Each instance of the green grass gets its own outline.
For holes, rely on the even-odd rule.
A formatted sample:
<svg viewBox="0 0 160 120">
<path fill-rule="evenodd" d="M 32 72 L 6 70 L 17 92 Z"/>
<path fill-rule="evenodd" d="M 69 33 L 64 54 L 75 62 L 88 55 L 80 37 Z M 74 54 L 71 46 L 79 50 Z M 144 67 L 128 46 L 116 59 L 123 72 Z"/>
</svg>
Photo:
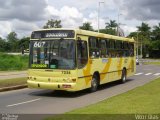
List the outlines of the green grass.
<svg viewBox="0 0 160 120">
<path fill-rule="evenodd" d="M 73 119 L 79 120 L 83 119 L 88 120 L 95 120 L 105 118 L 117 120 L 118 119 L 126 119 L 130 120 L 131 119 L 135 120 L 135 116 L 132 114 L 160 114 L 160 78 L 156 80 L 143 86 L 139 87 L 127 92 L 113 97 L 105 100 L 96 104 L 91 105 L 86 107 L 75 110 L 74 110 L 63 115 L 57 116 L 52 118 L 48 118 L 48 120 L 57 120 L 55 119 L 62 120 L 66 120 L 64 119 L 71 120 L 75 120 Z M 120 116 L 120 114 L 125 114 L 125 116 Z M 113 115 L 113 114 L 117 114 L 118 115 Z M 106 115 L 107 113 L 108 115 L 108 116 Z M 131 113 L 132 115 L 132 116 L 130 115 Z"/>
<path fill-rule="evenodd" d="M 160 113 L 160 78 L 152 82 L 141 87 L 139 87 L 126 93 L 113 97 L 97 104 L 89 106 L 85 108 L 84 108 L 69 112 L 69 114 L 86 114 L 84 113 L 91 114 L 133 114 L 137 113 L 146 114 L 156 114 Z"/>
<path fill-rule="evenodd" d="M 0 71 L 7 71 L 20 70 L 24 70 L 28 69 L 28 60 L 29 62 L 28 58 L 29 59 L 27 55 L 23 56 L 19 55 L 9 55 L 4 53 L 0 53 Z"/>
<path fill-rule="evenodd" d="M 0 78 L 0 88 L 13 86 L 18 85 L 26 84 L 27 82 L 27 78 L 26 77 L 24 78 L 17 78 L 11 79 L 7 79 L 1 80 Z"/>
<path fill-rule="evenodd" d="M 143 64 L 148 65 L 160 65 L 160 62 L 146 62 Z"/>
</svg>

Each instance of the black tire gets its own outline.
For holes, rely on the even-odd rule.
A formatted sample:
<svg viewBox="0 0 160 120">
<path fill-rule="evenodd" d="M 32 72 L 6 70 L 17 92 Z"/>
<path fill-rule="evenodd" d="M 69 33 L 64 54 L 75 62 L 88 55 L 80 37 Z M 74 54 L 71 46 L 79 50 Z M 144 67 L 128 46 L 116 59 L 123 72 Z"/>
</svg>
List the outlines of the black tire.
<svg viewBox="0 0 160 120">
<path fill-rule="evenodd" d="M 126 70 L 124 69 L 122 70 L 121 83 L 125 83 L 126 81 Z"/>
<path fill-rule="evenodd" d="M 90 92 L 94 92 L 97 91 L 98 87 L 98 77 L 95 75 L 94 75 L 91 81 L 91 85 Z"/>
</svg>

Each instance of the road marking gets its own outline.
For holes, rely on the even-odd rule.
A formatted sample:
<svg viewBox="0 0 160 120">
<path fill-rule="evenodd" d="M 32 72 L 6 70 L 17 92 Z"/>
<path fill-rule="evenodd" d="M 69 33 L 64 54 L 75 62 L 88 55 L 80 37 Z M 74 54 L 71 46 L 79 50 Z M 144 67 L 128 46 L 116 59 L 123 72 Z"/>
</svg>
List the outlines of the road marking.
<svg viewBox="0 0 160 120">
<path fill-rule="evenodd" d="M 153 74 L 151 73 L 146 73 L 148 74 L 144 74 L 147 76 Z"/>
<path fill-rule="evenodd" d="M 144 73 L 136 73 L 138 74 L 134 74 L 137 76 L 142 74 Z"/>
<path fill-rule="evenodd" d="M 23 104 L 34 102 L 40 100 L 42 98 L 40 98 L 32 100 L 19 103 L 8 105 L 7 106 L 7 107 L 11 107 L 16 106 Z"/>
<path fill-rule="evenodd" d="M 160 75 L 160 73 L 155 73 L 157 74 L 153 74 L 156 76 Z"/>
</svg>

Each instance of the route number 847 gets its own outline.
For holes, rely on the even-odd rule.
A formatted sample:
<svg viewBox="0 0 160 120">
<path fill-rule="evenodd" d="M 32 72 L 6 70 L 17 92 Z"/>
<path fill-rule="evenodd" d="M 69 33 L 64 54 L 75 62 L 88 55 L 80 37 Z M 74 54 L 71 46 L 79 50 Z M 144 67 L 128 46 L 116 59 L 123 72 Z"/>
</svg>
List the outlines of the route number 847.
<svg viewBox="0 0 160 120">
<path fill-rule="evenodd" d="M 35 42 L 34 45 L 34 47 L 44 47 L 45 43 L 46 42 Z"/>
</svg>

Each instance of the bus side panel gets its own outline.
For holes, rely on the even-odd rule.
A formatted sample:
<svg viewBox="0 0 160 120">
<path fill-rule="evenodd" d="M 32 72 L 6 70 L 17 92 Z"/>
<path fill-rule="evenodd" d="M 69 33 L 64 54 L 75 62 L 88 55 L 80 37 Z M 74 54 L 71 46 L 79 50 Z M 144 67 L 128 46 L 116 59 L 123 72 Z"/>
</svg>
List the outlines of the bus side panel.
<svg viewBox="0 0 160 120">
<path fill-rule="evenodd" d="M 77 82 L 77 86 L 79 90 L 85 89 L 91 87 L 92 74 L 91 70 L 92 68 L 92 64 L 90 59 L 89 58 L 89 48 L 86 49 L 88 49 L 88 61 L 86 65 L 84 67 L 77 70 L 77 79 L 78 77 Z M 87 46 L 88 48 L 88 36 L 78 35 L 77 34 L 77 39 L 80 38 L 82 39 L 80 40 L 87 41 Z"/>
</svg>

